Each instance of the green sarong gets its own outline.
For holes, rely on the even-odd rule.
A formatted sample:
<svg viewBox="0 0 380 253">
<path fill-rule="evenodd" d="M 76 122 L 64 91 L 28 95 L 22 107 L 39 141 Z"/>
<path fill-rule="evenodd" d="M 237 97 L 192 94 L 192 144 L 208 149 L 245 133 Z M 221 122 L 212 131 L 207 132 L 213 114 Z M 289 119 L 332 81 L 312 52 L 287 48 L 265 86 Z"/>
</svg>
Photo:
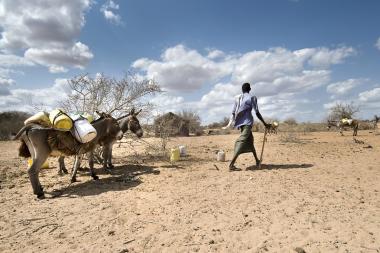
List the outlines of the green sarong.
<svg viewBox="0 0 380 253">
<path fill-rule="evenodd" d="M 240 155 L 238 154 L 253 152 L 254 150 L 253 141 L 252 126 L 248 125 L 243 125 L 245 126 L 240 127 L 241 133 L 240 137 L 236 140 L 234 150 L 235 155 Z"/>
</svg>

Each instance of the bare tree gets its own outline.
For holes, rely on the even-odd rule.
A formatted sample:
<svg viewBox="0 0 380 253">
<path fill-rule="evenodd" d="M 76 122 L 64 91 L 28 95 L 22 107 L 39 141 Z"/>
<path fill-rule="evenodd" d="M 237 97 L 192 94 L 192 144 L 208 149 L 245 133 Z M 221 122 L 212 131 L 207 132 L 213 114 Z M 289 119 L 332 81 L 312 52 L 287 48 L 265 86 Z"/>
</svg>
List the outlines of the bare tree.
<svg viewBox="0 0 380 253">
<path fill-rule="evenodd" d="M 117 116 L 129 110 L 133 107 L 145 108 L 151 106 L 149 102 L 142 99 L 145 97 L 161 91 L 160 87 L 151 80 L 137 78 L 139 77 L 130 73 L 119 80 L 98 73 L 94 78 L 86 74 L 80 75 L 73 78 L 68 81 L 70 87 L 72 91 L 65 100 L 61 101 L 60 106 L 67 111 L 73 111 L 82 113 L 86 112 L 91 114 L 97 111 L 105 112 L 110 114 L 114 114 Z"/>
<path fill-rule="evenodd" d="M 189 131 L 192 133 L 198 133 L 202 130 L 201 125 L 201 120 L 199 115 L 197 112 L 190 110 L 182 110 L 179 114 L 179 116 L 188 122 Z"/>
<path fill-rule="evenodd" d="M 328 120 L 331 121 L 338 121 L 344 118 L 352 119 L 354 115 L 360 111 L 360 108 L 353 103 L 348 104 L 346 103 L 337 103 L 337 104 L 333 106 L 330 110 L 328 117 Z"/>
</svg>

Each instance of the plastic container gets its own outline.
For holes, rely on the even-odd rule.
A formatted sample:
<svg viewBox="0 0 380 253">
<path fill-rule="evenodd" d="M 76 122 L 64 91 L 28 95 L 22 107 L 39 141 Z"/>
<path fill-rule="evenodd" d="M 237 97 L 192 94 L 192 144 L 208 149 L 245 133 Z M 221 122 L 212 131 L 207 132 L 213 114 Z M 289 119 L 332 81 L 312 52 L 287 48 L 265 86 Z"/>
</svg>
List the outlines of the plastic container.
<svg viewBox="0 0 380 253">
<path fill-rule="evenodd" d="M 94 121 L 94 116 L 90 114 L 86 113 L 82 114 L 81 116 L 87 119 L 90 123 Z"/>
<path fill-rule="evenodd" d="M 186 147 L 182 145 L 177 148 L 179 148 L 180 156 L 181 157 L 185 157 L 186 155 Z"/>
<path fill-rule="evenodd" d="M 76 140 L 82 143 L 86 143 L 92 141 L 97 135 L 96 129 L 89 123 L 87 119 L 81 118 L 74 122 L 74 125 L 71 131 L 72 135 L 76 138 Z"/>
<path fill-rule="evenodd" d="M 222 151 L 218 151 L 217 156 L 217 161 L 221 162 L 225 162 L 225 152 L 221 150 Z"/>
<path fill-rule="evenodd" d="M 45 112 L 41 111 L 30 117 L 24 121 L 24 125 L 31 124 L 33 123 L 49 127 L 51 127 L 51 123 L 49 119 L 49 115 Z"/>
<path fill-rule="evenodd" d="M 172 148 L 170 152 L 170 162 L 175 162 L 179 160 L 180 158 L 180 152 L 179 148 Z"/>
<path fill-rule="evenodd" d="M 48 160 L 46 160 L 41 167 L 41 169 L 47 169 L 49 168 L 49 164 Z M 33 162 L 32 158 L 29 158 L 27 162 L 29 167 L 31 167 L 33 163 Z"/>
<path fill-rule="evenodd" d="M 73 125 L 73 123 L 71 119 L 63 110 L 59 109 L 56 109 L 51 112 L 50 111 L 49 117 L 50 121 L 54 128 L 55 128 L 62 131 L 70 131 Z"/>
</svg>

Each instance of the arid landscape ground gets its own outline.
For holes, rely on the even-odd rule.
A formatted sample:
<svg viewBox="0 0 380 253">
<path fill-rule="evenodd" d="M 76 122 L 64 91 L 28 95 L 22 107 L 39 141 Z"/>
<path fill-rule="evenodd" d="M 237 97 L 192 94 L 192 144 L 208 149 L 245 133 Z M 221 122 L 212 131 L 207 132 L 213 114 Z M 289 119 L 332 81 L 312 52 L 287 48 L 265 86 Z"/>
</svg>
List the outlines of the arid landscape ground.
<svg viewBox="0 0 380 253">
<path fill-rule="evenodd" d="M 265 148 L 262 170 L 255 169 L 253 156 L 249 154 L 242 155 L 236 164 L 242 171 L 228 172 L 228 160 L 232 158 L 233 145 L 237 134 L 180 138 L 173 138 L 168 146 L 186 145 L 188 156 L 173 164 L 145 154 L 146 143 L 158 142 L 156 138 L 144 138 L 133 152 L 126 143 L 114 147 L 114 171 L 112 175 L 106 173 L 97 165 L 100 180 L 93 181 L 86 170 L 80 170 L 79 182 L 69 185 L 69 175 L 57 176 L 57 159 L 49 158 L 50 168 L 41 171 L 40 178 L 48 197 L 44 200 L 36 200 L 28 179 L 26 161 L 17 157 L 18 142 L 0 142 L 0 252 L 303 252 L 380 252 L 380 136 L 368 131 L 360 131 L 356 143 L 348 131 L 343 137 L 336 132 L 322 132 L 302 134 L 280 134 L 269 136 Z M 217 162 L 215 153 L 219 149 L 227 152 L 227 162 Z M 263 133 L 254 133 L 256 148 L 261 149 Z M 72 159 L 67 159 L 68 167 L 72 165 Z"/>
</svg>

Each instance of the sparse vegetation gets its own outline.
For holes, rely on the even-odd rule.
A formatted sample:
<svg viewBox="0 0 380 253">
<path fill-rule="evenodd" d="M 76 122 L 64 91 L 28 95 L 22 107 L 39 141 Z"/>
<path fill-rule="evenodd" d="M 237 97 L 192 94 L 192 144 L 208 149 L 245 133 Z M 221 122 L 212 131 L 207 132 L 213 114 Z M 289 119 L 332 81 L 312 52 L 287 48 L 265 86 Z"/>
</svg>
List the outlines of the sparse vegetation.
<svg viewBox="0 0 380 253">
<path fill-rule="evenodd" d="M 356 113 L 360 112 L 360 108 L 353 103 L 348 104 L 346 103 L 337 103 L 337 104 L 333 106 L 330 110 L 327 120 L 334 121 L 338 121 L 344 118 L 352 119 Z"/>
</svg>

